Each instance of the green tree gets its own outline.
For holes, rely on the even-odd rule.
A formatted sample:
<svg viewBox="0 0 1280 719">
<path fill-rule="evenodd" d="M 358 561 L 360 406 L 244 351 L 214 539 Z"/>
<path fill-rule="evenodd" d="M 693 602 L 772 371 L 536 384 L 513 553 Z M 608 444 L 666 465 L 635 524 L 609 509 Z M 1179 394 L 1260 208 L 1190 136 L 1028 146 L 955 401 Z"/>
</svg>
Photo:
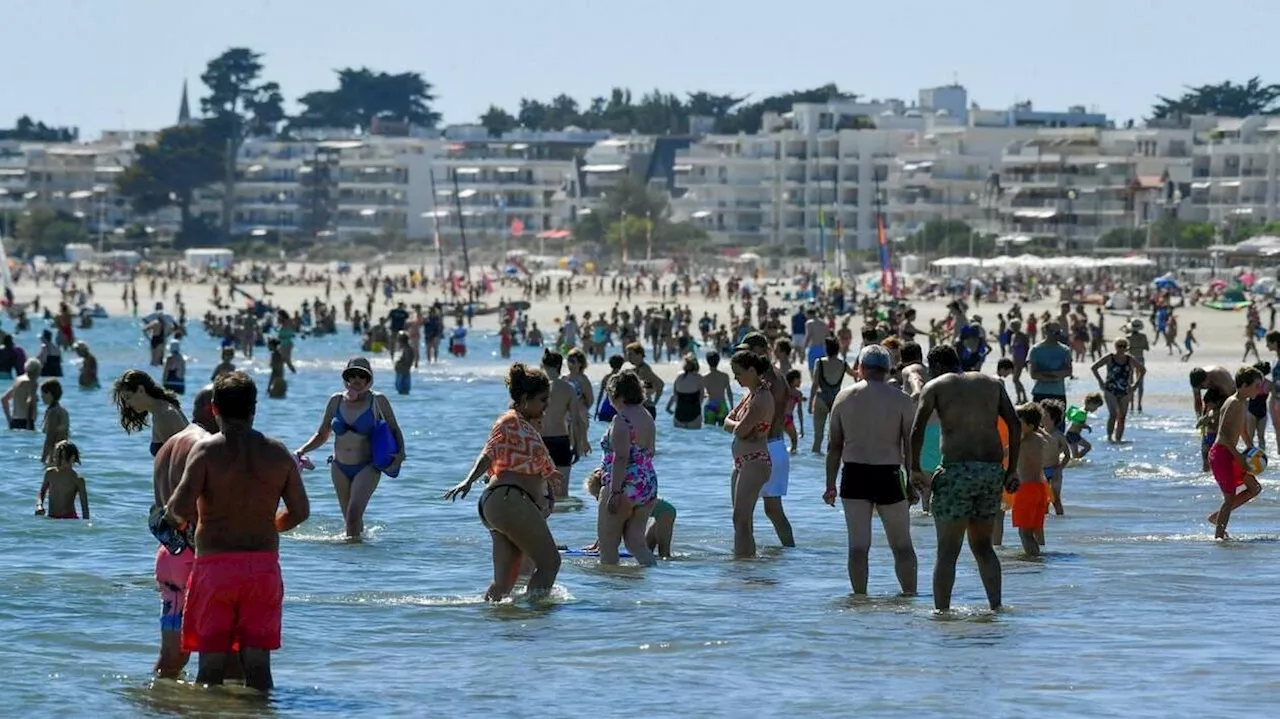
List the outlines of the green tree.
<svg viewBox="0 0 1280 719">
<path fill-rule="evenodd" d="M 759 133 L 763 115 L 767 112 L 789 113 L 795 103 L 821 103 L 839 99 L 854 100 L 858 96 L 841 91 L 836 84 L 830 83 L 819 87 L 807 90 L 794 91 L 764 98 L 758 102 L 745 104 L 732 113 L 727 115 L 716 127 L 717 132 L 731 134 L 741 132 L 752 134 Z"/>
<path fill-rule="evenodd" d="M 508 132 L 515 129 L 519 126 L 518 120 L 503 109 L 495 105 L 491 105 L 484 115 L 480 116 L 480 124 L 485 127 L 491 137 L 499 137 Z"/>
<path fill-rule="evenodd" d="M 34 121 L 29 115 L 23 115 L 17 119 L 12 129 L 0 129 L 0 140 L 14 140 L 36 142 L 72 142 L 78 139 L 78 128 L 72 127 L 58 127 L 47 125 L 41 121 Z"/>
<path fill-rule="evenodd" d="M 231 48 L 209 62 L 201 78 L 209 90 L 209 95 L 200 101 L 205 117 L 204 126 L 223 148 L 223 188 L 221 230 L 224 243 L 230 239 L 235 200 L 236 168 L 235 160 L 244 141 L 249 137 L 275 135 L 285 117 L 282 106 L 283 98 L 278 83 L 261 81 L 262 66 L 261 55 L 246 48 Z"/>
<path fill-rule="evenodd" d="M 523 97 L 520 102 L 517 118 L 519 125 L 530 130 L 546 130 L 551 128 L 548 122 L 550 111 L 548 106 L 540 101 Z"/>
<path fill-rule="evenodd" d="M 1138 250 L 1149 246 L 1153 248 L 1204 249 L 1216 242 L 1217 231 L 1212 224 L 1199 222 L 1189 222 L 1167 217 L 1155 221 L 1150 228 L 1115 228 L 1103 234 L 1098 241 L 1098 246 L 1108 248 L 1124 248 Z"/>
<path fill-rule="evenodd" d="M 71 214 L 44 207 L 35 207 L 21 215 L 14 231 L 16 242 L 16 254 L 29 256 L 44 255 L 53 258 L 61 258 L 67 244 L 88 242 L 89 234 L 85 225 Z"/>
<path fill-rule="evenodd" d="M 129 201 L 134 211 L 145 216 L 167 207 L 174 206 L 180 209 L 182 230 L 178 240 L 187 240 L 188 231 L 192 229 L 191 207 L 196 191 L 222 179 L 223 152 L 216 138 L 203 125 L 173 126 L 161 131 L 153 144 L 137 146 L 137 158 L 117 179 L 117 191 Z"/>
<path fill-rule="evenodd" d="M 338 89 L 311 92 L 298 99 L 303 108 L 299 115 L 291 119 L 291 127 L 329 127 L 369 131 L 375 120 L 388 120 L 407 123 L 433 129 L 439 122 L 442 116 L 431 108 L 431 104 L 437 97 L 431 92 L 432 87 L 419 73 L 409 72 L 394 74 L 362 68 L 356 69 L 346 68 L 338 71 Z"/>
<path fill-rule="evenodd" d="M 1221 83 L 1185 87 L 1186 92 L 1176 98 L 1158 96 L 1158 102 L 1152 107 L 1152 117 L 1156 119 L 1185 117 L 1191 115 L 1214 115 L 1228 117 L 1244 117 L 1260 114 L 1275 114 L 1280 111 L 1280 84 L 1263 84 L 1257 75 L 1242 84 L 1236 84 L 1228 80 Z"/>
<path fill-rule="evenodd" d="M 574 237 L 580 241 L 601 243 L 620 250 L 621 240 L 626 237 L 629 257 L 636 258 L 643 255 L 650 236 L 655 249 L 667 250 L 675 248 L 688 251 L 693 244 L 706 239 L 706 232 L 689 222 L 672 222 L 669 204 L 665 193 L 651 189 L 640 179 L 628 177 L 607 192 L 602 205 L 589 214 L 580 217 L 574 228 Z"/>
</svg>

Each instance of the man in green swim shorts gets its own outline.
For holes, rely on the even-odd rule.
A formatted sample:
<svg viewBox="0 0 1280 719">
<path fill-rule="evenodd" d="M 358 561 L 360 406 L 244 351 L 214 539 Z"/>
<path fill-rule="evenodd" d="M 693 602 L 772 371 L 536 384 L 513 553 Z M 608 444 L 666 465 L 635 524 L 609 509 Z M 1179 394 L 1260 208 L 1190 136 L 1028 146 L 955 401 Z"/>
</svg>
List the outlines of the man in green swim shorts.
<svg viewBox="0 0 1280 719">
<path fill-rule="evenodd" d="M 935 378 L 927 383 L 921 393 L 911 435 L 912 480 L 919 484 L 929 484 L 919 463 L 928 423 L 936 412 L 941 429 L 942 464 L 932 478 L 932 512 L 936 526 L 938 550 L 933 577 L 935 608 L 942 612 L 950 609 L 956 564 L 967 535 L 991 609 L 999 609 L 1002 603 L 1001 566 L 991 541 L 995 519 L 1000 516 L 1002 487 L 1013 493 L 1017 487 L 1016 473 L 1003 468 L 1004 449 L 997 423 L 1002 417 L 1009 428 L 1020 427 L 1013 405 L 1000 381 L 978 372 L 962 372 L 959 358 L 952 346 L 942 345 L 929 350 L 928 366 L 935 371 Z M 1019 432 L 1009 432 L 1009 467 L 1017 467 L 1020 448 Z"/>
</svg>

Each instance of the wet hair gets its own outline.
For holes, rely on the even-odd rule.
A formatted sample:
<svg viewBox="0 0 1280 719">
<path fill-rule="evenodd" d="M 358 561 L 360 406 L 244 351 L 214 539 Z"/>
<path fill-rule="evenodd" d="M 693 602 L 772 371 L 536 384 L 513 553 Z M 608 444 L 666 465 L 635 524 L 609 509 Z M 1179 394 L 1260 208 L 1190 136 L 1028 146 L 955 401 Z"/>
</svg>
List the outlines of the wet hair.
<svg viewBox="0 0 1280 719">
<path fill-rule="evenodd" d="M 60 401 L 63 395 L 63 388 L 59 379 L 49 379 L 39 388 L 42 394 L 47 394 L 52 397 L 55 402 Z"/>
<path fill-rule="evenodd" d="M 903 344 L 900 350 L 900 358 L 903 366 L 923 362 L 923 349 L 919 344 L 913 341 L 910 341 Z"/>
<path fill-rule="evenodd" d="M 251 376 L 242 371 L 234 371 L 221 376 L 213 382 L 212 402 L 219 416 L 226 420 L 235 421 L 246 421 L 252 419 L 256 409 L 257 388 Z"/>
<path fill-rule="evenodd" d="M 790 341 L 784 338 L 779 338 L 774 345 L 775 352 L 781 352 L 788 355 L 793 351 L 793 347 Z"/>
<path fill-rule="evenodd" d="M 1053 424 L 1058 425 L 1062 424 L 1066 409 L 1065 405 L 1062 401 L 1055 399 L 1046 399 L 1039 403 Z"/>
<path fill-rule="evenodd" d="M 948 344 L 941 344 L 931 348 L 927 356 L 927 362 L 930 367 L 949 372 L 959 372 L 961 368 L 959 357 L 954 347 Z"/>
<path fill-rule="evenodd" d="M 1266 361 L 1261 361 L 1254 364 L 1253 367 L 1259 370 L 1260 373 L 1265 377 L 1271 373 L 1272 367 L 1271 363 Z"/>
<path fill-rule="evenodd" d="M 1192 389 L 1198 389 L 1203 386 L 1207 379 L 1207 372 L 1202 368 L 1193 368 L 1189 375 L 1190 382 Z"/>
<path fill-rule="evenodd" d="M 110 395 L 111 400 L 118 408 L 122 428 L 128 433 L 138 432 L 148 426 L 148 412 L 135 410 L 129 406 L 123 395 L 126 391 L 130 393 L 140 391 L 144 392 L 151 398 L 167 402 L 177 408 L 181 409 L 181 401 L 175 393 L 159 386 L 149 374 L 141 370 L 131 369 L 123 373 L 114 383 Z"/>
<path fill-rule="evenodd" d="M 632 342 L 624 346 L 624 351 L 627 353 L 633 353 L 638 355 L 643 359 L 645 356 L 645 347 L 639 342 Z"/>
<path fill-rule="evenodd" d="M 584 352 L 578 348 L 571 348 L 566 356 L 568 361 L 572 363 L 575 363 L 584 368 L 588 365 L 588 361 Z"/>
<path fill-rule="evenodd" d="M 683 363 L 683 371 L 689 373 L 695 373 L 699 372 L 700 366 L 697 358 L 693 353 L 689 353 L 684 356 Z"/>
<path fill-rule="evenodd" d="M 550 386 L 550 379 L 544 371 L 538 368 L 529 367 L 523 363 L 514 363 L 509 369 L 505 379 L 505 383 L 508 389 L 513 408 L 532 397 L 549 392 Z"/>
<path fill-rule="evenodd" d="M 609 357 L 608 362 L 611 369 L 616 372 L 622 368 L 626 361 L 625 356 L 618 354 L 614 354 Z"/>
<path fill-rule="evenodd" d="M 1012 359 L 1008 358 L 1002 358 L 997 361 L 997 372 L 1007 371 L 1012 372 L 1014 369 L 1014 363 Z"/>
<path fill-rule="evenodd" d="M 639 405 L 645 402 L 645 385 L 633 370 L 626 369 L 617 373 L 610 379 L 607 389 L 608 395 L 615 404 Z"/>
<path fill-rule="evenodd" d="M 803 374 L 797 369 L 791 369 L 786 373 L 785 378 L 786 382 L 790 385 L 792 383 L 801 379 Z"/>
<path fill-rule="evenodd" d="M 1263 377 L 1262 373 L 1255 367 L 1251 366 L 1246 366 L 1240 368 L 1235 375 L 1235 384 L 1237 388 L 1242 388 L 1256 382 L 1262 381 Z"/>
<path fill-rule="evenodd" d="M 1106 403 L 1101 392 L 1094 391 L 1086 394 L 1084 398 L 1084 403 L 1086 406 L 1093 405 L 1099 407 Z"/>
<path fill-rule="evenodd" d="M 719 352 L 713 350 L 708 352 L 706 356 L 706 360 L 709 367 L 714 369 L 717 368 L 721 358 Z"/>
<path fill-rule="evenodd" d="M 55 444 L 53 451 L 53 457 L 55 465 L 60 465 L 64 463 L 72 465 L 81 463 L 80 454 L 78 448 L 74 443 L 68 440 L 62 440 Z"/>
<path fill-rule="evenodd" d="M 1036 429 L 1040 428 L 1043 422 L 1043 418 L 1044 412 L 1041 406 L 1034 402 L 1028 402 L 1016 407 L 1015 411 L 1018 418 L 1022 423 L 1027 424 Z"/>
<path fill-rule="evenodd" d="M 558 372 L 562 369 L 564 360 L 563 356 L 557 351 L 548 348 L 544 350 L 541 360 L 541 364 Z"/>
<path fill-rule="evenodd" d="M 1226 399 L 1226 395 L 1216 388 L 1211 388 L 1203 395 L 1203 404 L 1207 406 L 1209 405 L 1220 406 Z"/>
<path fill-rule="evenodd" d="M 762 376 L 767 373 L 771 366 L 770 361 L 766 358 L 755 354 L 749 350 L 739 350 L 731 357 L 731 365 L 755 371 L 757 374 Z"/>
</svg>

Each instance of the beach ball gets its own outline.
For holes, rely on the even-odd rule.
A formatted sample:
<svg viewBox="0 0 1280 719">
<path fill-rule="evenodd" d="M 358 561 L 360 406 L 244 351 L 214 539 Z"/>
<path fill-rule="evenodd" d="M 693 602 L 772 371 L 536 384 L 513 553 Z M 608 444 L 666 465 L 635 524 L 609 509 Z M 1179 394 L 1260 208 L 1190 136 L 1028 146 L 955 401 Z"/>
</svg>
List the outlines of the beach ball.
<svg viewBox="0 0 1280 719">
<path fill-rule="evenodd" d="M 1255 476 L 1260 475 L 1266 468 L 1268 463 L 1268 459 L 1265 453 L 1260 449 L 1256 447 L 1251 447 L 1243 453 L 1244 465 L 1248 474 Z"/>
</svg>

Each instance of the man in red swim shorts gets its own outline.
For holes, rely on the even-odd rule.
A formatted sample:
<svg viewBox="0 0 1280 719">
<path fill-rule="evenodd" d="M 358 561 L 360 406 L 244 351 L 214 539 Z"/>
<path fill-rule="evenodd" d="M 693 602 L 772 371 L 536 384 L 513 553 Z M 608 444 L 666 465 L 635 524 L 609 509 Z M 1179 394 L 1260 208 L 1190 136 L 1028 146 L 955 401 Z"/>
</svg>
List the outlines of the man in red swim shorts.
<svg viewBox="0 0 1280 719">
<path fill-rule="evenodd" d="M 199 509 L 195 535 L 196 558 L 187 584 L 182 632 L 182 651 L 199 653 L 198 683 L 223 684 L 229 659 L 238 646 L 243 665 L 245 686 L 263 691 L 271 689 L 270 652 L 281 647 L 283 585 L 278 558 L 279 533 L 296 527 L 309 517 L 309 501 L 292 454 L 279 442 L 252 429 L 257 393 L 253 379 L 243 372 L 233 372 L 215 379 L 212 404 L 221 433 L 198 442 L 191 450 L 181 481 L 165 507 L 169 521 L 180 528 Z M 282 498 L 286 509 L 277 511 Z"/>
<path fill-rule="evenodd" d="M 1215 539 L 1227 539 L 1227 526 L 1232 512 L 1255 497 L 1262 490 L 1256 478 L 1246 473 L 1243 456 L 1238 446 L 1242 438 L 1248 446 L 1252 439 L 1245 430 L 1245 417 L 1248 401 L 1261 393 L 1263 386 L 1263 376 L 1256 367 L 1244 366 L 1235 373 L 1236 391 L 1222 403 L 1216 439 L 1208 451 L 1208 462 L 1213 475 L 1223 494 L 1223 501 L 1220 509 L 1208 517 L 1209 522 L 1215 524 Z"/>
</svg>

